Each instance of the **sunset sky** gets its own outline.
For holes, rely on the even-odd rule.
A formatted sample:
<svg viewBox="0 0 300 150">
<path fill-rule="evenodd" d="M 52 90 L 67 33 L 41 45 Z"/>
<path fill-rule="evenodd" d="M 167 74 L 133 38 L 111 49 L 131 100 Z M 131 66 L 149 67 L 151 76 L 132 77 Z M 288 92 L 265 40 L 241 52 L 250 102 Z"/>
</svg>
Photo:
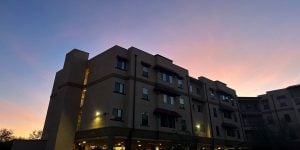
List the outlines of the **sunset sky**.
<svg viewBox="0 0 300 150">
<path fill-rule="evenodd" d="M 197 0 L 193 1 L 175 0 L 116 0 L 112 1 L 98 0 L 85 1 L 81 0 L 48 1 L 30 0 L 1 0 L 0 6 L 0 128 L 8 128 L 13 130 L 16 136 L 27 137 L 32 130 L 42 129 L 46 113 L 55 72 L 62 68 L 65 54 L 73 48 L 81 49 L 90 53 L 90 58 L 115 45 L 127 48 L 133 46 L 153 54 L 160 54 L 173 60 L 176 64 L 188 69 L 191 76 L 195 77 L 202 76 L 227 83 L 229 87 L 236 89 L 238 96 L 254 96 L 265 93 L 265 91 L 277 89 L 300 83 L 300 1 L 278 0 L 237 0 L 203 1 Z"/>
</svg>

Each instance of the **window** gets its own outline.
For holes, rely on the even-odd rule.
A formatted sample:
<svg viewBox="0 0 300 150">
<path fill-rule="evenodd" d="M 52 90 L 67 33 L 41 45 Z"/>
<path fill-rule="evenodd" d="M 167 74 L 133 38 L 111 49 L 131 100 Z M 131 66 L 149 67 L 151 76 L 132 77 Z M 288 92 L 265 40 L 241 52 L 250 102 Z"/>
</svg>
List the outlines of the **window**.
<svg viewBox="0 0 300 150">
<path fill-rule="evenodd" d="M 122 109 L 114 108 L 113 109 L 112 113 L 113 117 L 112 120 L 121 121 L 122 121 L 122 116 L 123 112 Z"/>
<path fill-rule="evenodd" d="M 182 89 L 183 87 L 183 80 L 179 79 L 178 80 L 178 88 Z"/>
<path fill-rule="evenodd" d="M 190 93 L 192 93 L 193 92 L 193 88 L 191 84 L 189 88 Z"/>
<path fill-rule="evenodd" d="M 197 87 L 196 90 L 196 94 L 199 95 L 201 94 L 200 90 L 201 89 Z"/>
<path fill-rule="evenodd" d="M 234 106 L 235 106 L 235 104 L 233 100 L 231 100 L 231 105 Z"/>
<path fill-rule="evenodd" d="M 237 122 L 237 116 L 238 115 L 234 114 L 234 121 Z"/>
<path fill-rule="evenodd" d="M 115 87 L 114 92 L 122 94 L 125 94 L 124 84 L 123 83 L 115 82 Z"/>
<path fill-rule="evenodd" d="M 217 113 L 217 109 L 215 108 L 213 108 L 213 111 L 214 117 L 218 117 Z"/>
<path fill-rule="evenodd" d="M 227 129 L 227 136 L 234 137 L 235 135 L 235 130 L 233 129 Z"/>
<path fill-rule="evenodd" d="M 288 106 L 287 105 L 286 100 L 284 95 L 284 97 L 280 96 L 278 98 L 277 96 L 278 103 L 279 101 L 280 107 Z"/>
<path fill-rule="evenodd" d="M 215 96 L 214 91 L 214 90 L 210 88 L 209 90 L 211 98 L 212 97 L 214 97 Z"/>
<path fill-rule="evenodd" d="M 300 104 L 300 97 L 295 97 L 294 100 L 297 106 L 298 105 Z"/>
<path fill-rule="evenodd" d="M 146 88 L 142 88 L 142 99 L 147 100 L 149 100 L 149 90 Z"/>
<path fill-rule="evenodd" d="M 143 66 L 142 71 L 142 76 L 147 77 L 149 76 L 149 67 L 145 66 Z"/>
<path fill-rule="evenodd" d="M 263 100 L 262 103 L 264 109 L 270 109 L 268 102 L 268 100 Z"/>
<path fill-rule="evenodd" d="M 187 126 L 186 125 L 186 120 L 183 120 L 182 118 L 181 123 L 181 131 L 186 131 Z"/>
<path fill-rule="evenodd" d="M 167 115 L 161 115 L 160 118 L 160 122 L 162 127 L 175 128 L 175 117 L 174 117 Z"/>
<path fill-rule="evenodd" d="M 289 122 L 291 122 L 291 118 L 289 114 L 284 114 L 284 116 L 285 122 L 291 123 Z"/>
<path fill-rule="evenodd" d="M 267 116 L 267 123 L 270 124 L 274 124 L 274 121 L 272 116 Z"/>
<path fill-rule="evenodd" d="M 216 126 L 216 135 L 219 136 L 220 136 L 220 133 L 219 128 L 220 127 Z"/>
<path fill-rule="evenodd" d="M 174 105 L 174 97 L 169 95 L 163 94 L 163 103 L 165 104 L 169 104 Z"/>
<path fill-rule="evenodd" d="M 184 109 L 185 108 L 184 104 L 185 106 L 185 102 L 183 98 L 181 96 L 179 99 L 179 107 L 180 109 Z"/>
<path fill-rule="evenodd" d="M 205 132 L 205 125 L 203 124 L 200 125 L 201 129 L 200 127 L 200 132 Z"/>
<path fill-rule="evenodd" d="M 169 83 L 173 83 L 173 76 L 165 73 L 162 73 L 162 80 L 165 82 Z"/>
<path fill-rule="evenodd" d="M 202 112 L 203 110 L 202 109 L 202 105 L 197 105 L 197 110 L 198 112 Z"/>
<path fill-rule="evenodd" d="M 149 116 L 147 112 L 143 112 L 141 115 L 141 120 L 142 118 L 141 122 L 141 126 L 148 126 L 148 116 Z"/>
<path fill-rule="evenodd" d="M 232 116 L 230 111 L 224 111 L 224 118 L 231 119 L 232 119 Z"/>
<path fill-rule="evenodd" d="M 122 58 L 117 58 L 117 64 L 116 68 L 122 70 L 126 70 L 127 64 L 127 60 Z"/>
<path fill-rule="evenodd" d="M 237 135 L 238 139 L 242 138 L 240 137 L 240 133 L 238 129 L 237 131 Z"/>
</svg>

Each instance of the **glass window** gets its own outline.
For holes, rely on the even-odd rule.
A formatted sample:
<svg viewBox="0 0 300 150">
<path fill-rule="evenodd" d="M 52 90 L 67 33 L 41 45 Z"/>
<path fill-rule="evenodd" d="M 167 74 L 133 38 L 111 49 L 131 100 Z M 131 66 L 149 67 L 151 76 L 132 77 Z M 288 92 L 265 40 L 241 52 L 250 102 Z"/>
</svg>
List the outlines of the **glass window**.
<svg viewBox="0 0 300 150">
<path fill-rule="evenodd" d="M 126 70 L 127 65 L 127 61 L 126 60 L 121 58 L 117 58 L 117 66 L 116 67 L 117 69 Z"/>
<path fill-rule="evenodd" d="M 196 90 L 196 94 L 199 95 L 201 94 L 200 90 L 201 89 L 197 87 Z"/>
<path fill-rule="evenodd" d="M 189 88 L 189 89 L 191 93 L 193 92 L 193 88 L 191 84 Z"/>
<path fill-rule="evenodd" d="M 163 103 L 165 104 L 169 104 L 174 105 L 174 97 L 169 95 L 163 94 Z"/>
<path fill-rule="evenodd" d="M 219 128 L 220 127 L 216 126 L 216 135 L 219 136 L 220 136 L 220 133 Z"/>
<path fill-rule="evenodd" d="M 274 121 L 272 116 L 267 116 L 267 123 L 270 124 L 274 124 Z"/>
<path fill-rule="evenodd" d="M 264 109 L 270 109 L 269 105 L 268 100 L 263 100 L 262 103 Z"/>
<path fill-rule="evenodd" d="M 224 111 L 224 118 L 231 119 L 232 117 L 231 112 L 227 111 Z"/>
<path fill-rule="evenodd" d="M 234 137 L 235 135 L 235 130 L 233 129 L 227 129 L 227 136 Z"/>
<path fill-rule="evenodd" d="M 202 105 L 197 105 L 197 110 L 198 112 L 202 112 L 203 110 L 202 109 Z"/>
<path fill-rule="evenodd" d="M 179 101 L 179 107 L 180 109 L 184 109 L 185 108 L 184 104 L 185 106 L 185 102 L 182 96 L 181 98 L 180 96 Z"/>
<path fill-rule="evenodd" d="M 161 115 L 160 118 L 160 122 L 162 127 L 175 128 L 175 117 L 167 115 Z"/>
<path fill-rule="evenodd" d="M 149 116 L 147 112 L 143 112 L 141 115 L 141 120 L 142 118 L 141 122 L 142 120 L 141 125 L 144 126 L 148 126 L 148 116 Z"/>
<path fill-rule="evenodd" d="M 218 117 L 217 113 L 217 109 L 215 108 L 213 108 L 213 111 L 214 117 Z"/>
<path fill-rule="evenodd" d="M 169 83 L 173 83 L 173 76 L 166 73 L 161 73 L 162 75 L 162 80 L 165 82 Z"/>
<path fill-rule="evenodd" d="M 112 112 L 113 118 L 111 119 L 121 121 L 122 120 L 122 116 L 123 112 L 122 109 L 115 108 L 114 107 Z"/>
<path fill-rule="evenodd" d="M 214 90 L 210 88 L 209 90 L 210 92 L 210 96 L 213 97 L 215 96 L 215 94 Z"/>
<path fill-rule="evenodd" d="M 142 91 L 142 99 L 147 100 L 149 100 L 149 90 L 147 88 L 143 88 Z"/>
<path fill-rule="evenodd" d="M 182 90 L 183 86 L 183 80 L 179 79 L 178 80 L 178 88 L 181 88 Z"/>
<path fill-rule="evenodd" d="M 115 87 L 114 92 L 124 94 L 125 93 L 124 84 L 123 83 L 115 82 Z"/>
<path fill-rule="evenodd" d="M 187 127 L 186 124 L 186 120 L 183 120 L 182 118 L 181 123 L 181 129 L 182 131 L 186 131 Z"/>
<path fill-rule="evenodd" d="M 289 114 L 284 114 L 284 117 L 285 121 L 289 123 L 290 121 L 291 123 L 291 118 Z"/>
<path fill-rule="evenodd" d="M 278 98 L 278 101 L 280 105 L 280 107 L 284 107 L 287 106 L 286 99 L 284 98 Z"/>
<path fill-rule="evenodd" d="M 147 77 L 149 76 L 149 67 L 143 66 L 142 71 L 142 76 Z"/>
</svg>

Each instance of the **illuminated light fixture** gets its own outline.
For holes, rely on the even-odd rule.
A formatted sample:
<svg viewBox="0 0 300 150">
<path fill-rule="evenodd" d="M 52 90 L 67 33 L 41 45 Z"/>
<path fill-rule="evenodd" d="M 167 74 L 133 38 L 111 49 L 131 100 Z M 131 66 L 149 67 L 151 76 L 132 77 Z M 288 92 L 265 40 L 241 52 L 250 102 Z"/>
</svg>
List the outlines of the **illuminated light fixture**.
<svg viewBox="0 0 300 150">
<path fill-rule="evenodd" d="M 121 144 L 122 143 L 118 143 L 119 147 Z"/>
<path fill-rule="evenodd" d="M 87 142 L 85 141 L 81 142 L 84 144 Z"/>
<path fill-rule="evenodd" d="M 138 140 L 137 142 L 139 143 L 141 141 Z"/>
<path fill-rule="evenodd" d="M 138 146 L 141 147 L 143 145 L 139 144 Z"/>
<path fill-rule="evenodd" d="M 200 129 L 201 125 L 200 127 L 200 124 L 197 124 L 196 127 L 198 129 Z"/>
<path fill-rule="evenodd" d="M 163 144 L 160 143 L 159 145 L 161 146 Z"/>
<path fill-rule="evenodd" d="M 96 111 L 95 115 L 96 117 L 100 116 L 100 112 L 98 111 Z"/>
<path fill-rule="evenodd" d="M 216 148 L 219 150 L 222 148 L 220 147 Z"/>
</svg>

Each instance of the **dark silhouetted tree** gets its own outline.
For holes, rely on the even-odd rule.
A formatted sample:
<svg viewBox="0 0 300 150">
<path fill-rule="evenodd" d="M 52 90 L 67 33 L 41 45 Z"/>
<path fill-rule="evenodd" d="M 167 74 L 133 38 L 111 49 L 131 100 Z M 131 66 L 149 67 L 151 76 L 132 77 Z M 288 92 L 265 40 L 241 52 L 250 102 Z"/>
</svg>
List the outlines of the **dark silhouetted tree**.
<svg viewBox="0 0 300 150">
<path fill-rule="evenodd" d="M 33 140 L 41 139 L 42 134 L 42 130 L 35 130 L 29 135 L 29 139 L 35 139 Z"/>
<path fill-rule="evenodd" d="M 13 138 L 13 131 L 8 129 L 4 129 L 6 128 L 0 130 L 0 141 L 3 142 L 7 142 L 12 140 Z"/>
</svg>

